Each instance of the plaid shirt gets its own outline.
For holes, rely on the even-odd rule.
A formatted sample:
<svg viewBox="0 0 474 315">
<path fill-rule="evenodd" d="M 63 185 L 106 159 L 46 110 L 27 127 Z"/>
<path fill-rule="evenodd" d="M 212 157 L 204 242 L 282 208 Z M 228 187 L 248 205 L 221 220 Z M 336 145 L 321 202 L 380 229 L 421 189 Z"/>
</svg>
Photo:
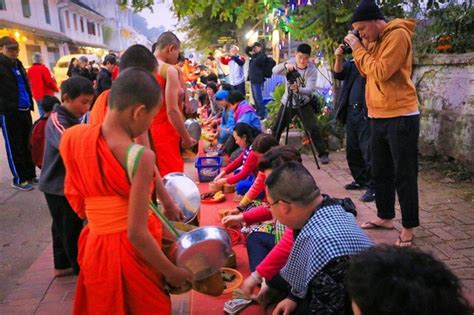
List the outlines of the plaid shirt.
<svg viewBox="0 0 474 315">
<path fill-rule="evenodd" d="M 329 262 L 335 258 L 348 255 L 353 255 L 374 245 L 373 243 L 357 224 L 353 215 L 345 211 L 341 206 L 335 204 L 323 205 L 323 206 L 315 211 L 313 215 L 296 236 L 294 244 L 286 265 L 280 272 L 281 276 L 291 285 L 292 289 L 291 293 L 295 296 L 304 299 L 310 283 L 317 273 Z"/>
</svg>

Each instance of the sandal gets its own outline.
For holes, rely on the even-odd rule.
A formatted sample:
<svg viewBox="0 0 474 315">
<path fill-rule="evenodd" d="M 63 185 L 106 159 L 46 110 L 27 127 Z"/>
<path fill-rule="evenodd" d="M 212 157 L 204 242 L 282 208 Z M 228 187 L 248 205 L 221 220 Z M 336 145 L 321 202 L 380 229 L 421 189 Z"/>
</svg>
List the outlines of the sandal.
<svg viewBox="0 0 474 315">
<path fill-rule="evenodd" d="M 361 225 L 361 228 L 367 230 L 392 230 L 396 228 L 393 226 L 389 227 L 374 223 L 375 222 L 368 221 Z"/>
<path fill-rule="evenodd" d="M 413 245 L 413 241 L 414 237 L 408 240 L 402 240 L 401 236 L 399 236 L 397 241 L 395 242 L 395 246 L 402 247 L 402 248 L 407 247 L 411 247 Z"/>
</svg>

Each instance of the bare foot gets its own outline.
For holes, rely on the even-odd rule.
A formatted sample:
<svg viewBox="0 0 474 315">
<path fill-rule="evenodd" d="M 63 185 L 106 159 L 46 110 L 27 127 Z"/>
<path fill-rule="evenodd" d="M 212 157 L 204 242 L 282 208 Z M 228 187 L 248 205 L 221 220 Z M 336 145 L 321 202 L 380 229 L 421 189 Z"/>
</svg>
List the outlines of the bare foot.
<svg viewBox="0 0 474 315">
<path fill-rule="evenodd" d="M 55 269 L 54 271 L 55 277 L 63 277 L 67 276 L 74 275 L 74 271 L 73 268 L 67 268 L 65 269 Z"/>
<path fill-rule="evenodd" d="M 393 220 L 389 219 L 378 219 L 370 221 L 369 221 L 361 225 L 361 228 L 364 229 L 383 229 L 390 230 L 394 229 Z"/>
</svg>

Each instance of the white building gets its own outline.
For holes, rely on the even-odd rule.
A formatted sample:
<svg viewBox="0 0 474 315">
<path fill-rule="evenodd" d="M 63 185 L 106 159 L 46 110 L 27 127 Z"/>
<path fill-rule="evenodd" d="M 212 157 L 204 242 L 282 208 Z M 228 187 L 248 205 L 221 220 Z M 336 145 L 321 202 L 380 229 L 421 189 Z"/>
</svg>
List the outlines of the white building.
<svg viewBox="0 0 474 315">
<path fill-rule="evenodd" d="M 106 52 L 102 50 L 107 48 L 104 43 L 103 34 L 103 23 L 105 19 L 102 15 L 79 0 L 59 0 L 57 5 L 59 14 L 60 29 L 65 35 L 71 39 L 69 46 L 70 53 L 95 53 L 101 56 Z"/>
<path fill-rule="evenodd" d="M 14 36 L 20 44 L 20 54 L 19 58 L 24 64 L 27 67 L 32 64 L 32 56 L 34 52 L 38 52 L 42 53 L 46 65 L 52 69 L 58 58 L 63 55 L 69 53 L 67 45 L 69 38 L 61 33 L 57 6 L 57 0 L 0 0 L 0 37 L 5 35 Z"/>
<path fill-rule="evenodd" d="M 104 28 L 107 32 L 110 32 L 110 37 L 108 33 L 107 38 L 104 38 L 104 42 L 111 51 L 122 52 L 130 46 L 134 44 L 141 44 L 151 48 L 151 42 L 149 42 L 145 36 L 139 33 L 133 28 L 132 17 L 133 11 L 128 7 L 122 9 L 117 4 L 117 0 L 80 0 L 85 4 L 98 12 L 105 17 Z"/>
</svg>

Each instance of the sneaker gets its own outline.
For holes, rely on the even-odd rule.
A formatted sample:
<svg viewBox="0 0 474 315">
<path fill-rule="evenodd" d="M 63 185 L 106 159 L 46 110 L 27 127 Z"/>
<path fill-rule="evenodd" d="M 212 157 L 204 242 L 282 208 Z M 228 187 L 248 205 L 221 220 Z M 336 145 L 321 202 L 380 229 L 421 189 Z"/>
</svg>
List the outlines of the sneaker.
<svg viewBox="0 0 474 315">
<path fill-rule="evenodd" d="M 375 190 L 371 189 L 369 189 L 361 196 L 359 200 L 363 202 L 371 202 L 375 201 Z"/>
<path fill-rule="evenodd" d="M 25 181 L 26 182 L 22 182 L 19 184 L 12 184 L 12 187 L 19 190 L 25 191 L 29 191 L 33 190 L 33 186 L 29 184 L 29 183 Z"/>
<path fill-rule="evenodd" d="M 365 188 L 364 186 L 359 184 L 355 182 L 351 182 L 351 183 L 345 185 L 344 188 L 347 190 L 361 190 Z"/>
<path fill-rule="evenodd" d="M 34 178 L 28 181 L 27 182 L 32 185 L 37 185 L 39 183 L 39 179 L 36 177 L 34 177 Z"/>
<path fill-rule="evenodd" d="M 325 154 L 321 156 L 320 155 L 319 159 L 322 165 L 323 164 L 328 164 L 330 162 L 329 155 L 327 154 Z"/>
</svg>

